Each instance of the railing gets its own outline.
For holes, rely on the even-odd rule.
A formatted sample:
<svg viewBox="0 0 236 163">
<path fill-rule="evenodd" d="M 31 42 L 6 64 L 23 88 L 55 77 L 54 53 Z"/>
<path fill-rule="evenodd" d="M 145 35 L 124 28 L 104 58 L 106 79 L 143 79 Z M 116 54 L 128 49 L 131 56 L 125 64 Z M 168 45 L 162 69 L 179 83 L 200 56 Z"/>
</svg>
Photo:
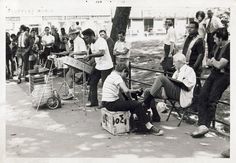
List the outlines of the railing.
<svg viewBox="0 0 236 163">
<path fill-rule="evenodd" d="M 143 82 L 132 79 L 131 74 L 131 69 L 134 68 L 132 69 L 144 70 L 157 73 L 167 74 L 171 74 L 172 73 L 164 72 L 165 71 L 151 69 L 139 67 L 132 65 L 131 64 L 129 61 L 129 79 L 128 77 L 129 84 L 129 88 L 131 88 L 132 82 L 133 82 L 149 86 L 150 86 L 152 85 L 144 82 Z M 215 128 L 215 122 L 217 122 L 227 126 L 229 126 L 231 125 L 227 123 L 220 120 L 214 119 L 212 123 L 213 124 L 213 128 Z M 230 103 L 223 101 L 218 101 L 218 103 L 225 105 L 230 106 Z M 200 80 L 206 80 L 206 78 L 201 77 Z"/>
</svg>

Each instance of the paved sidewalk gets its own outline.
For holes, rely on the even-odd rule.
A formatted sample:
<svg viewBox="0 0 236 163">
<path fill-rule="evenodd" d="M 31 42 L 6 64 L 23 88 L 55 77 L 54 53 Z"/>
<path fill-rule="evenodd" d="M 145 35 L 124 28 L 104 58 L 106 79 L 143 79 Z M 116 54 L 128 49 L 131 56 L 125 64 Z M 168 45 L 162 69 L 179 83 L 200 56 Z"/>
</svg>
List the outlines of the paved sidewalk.
<svg viewBox="0 0 236 163">
<path fill-rule="evenodd" d="M 23 83 L 18 85 L 13 82 L 7 82 L 6 87 L 6 157 L 15 157 L 19 158 L 24 157 L 56 157 L 101 158 L 161 158 L 204 157 L 213 158 L 220 157 L 220 153 L 229 146 L 229 141 L 225 138 L 216 136 L 216 134 L 211 132 L 204 138 L 198 139 L 194 139 L 189 135 L 196 127 L 183 122 L 180 127 L 176 127 L 178 120 L 172 116 L 168 122 L 164 121 L 167 114 L 161 114 L 162 119 L 162 123 L 154 123 L 154 125 L 159 126 L 165 131 L 164 136 L 144 135 L 136 134 L 132 133 L 119 136 L 113 136 L 106 131 L 100 126 L 101 118 L 100 110 L 93 108 L 86 108 L 86 116 L 81 101 L 77 105 L 72 101 L 63 103 L 62 108 L 55 110 L 41 109 L 37 111 L 31 106 L 31 99 L 28 90 L 29 83 Z M 62 78 L 55 78 L 55 88 L 58 89 L 62 81 Z"/>
</svg>

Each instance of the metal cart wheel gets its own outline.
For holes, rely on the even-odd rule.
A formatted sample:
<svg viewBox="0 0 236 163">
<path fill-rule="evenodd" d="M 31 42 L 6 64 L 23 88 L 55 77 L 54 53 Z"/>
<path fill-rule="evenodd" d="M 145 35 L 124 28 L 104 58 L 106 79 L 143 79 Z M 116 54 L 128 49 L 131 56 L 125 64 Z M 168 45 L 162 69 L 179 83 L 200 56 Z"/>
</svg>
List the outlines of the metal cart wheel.
<svg viewBox="0 0 236 163">
<path fill-rule="evenodd" d="M 47 103 L 47 107 L 52 110 L 57 109 L 58 108 L 60 104 L 60 100 L 56 97 L 53 96 L 53 97 L 48 98 Z"/>
</svg>

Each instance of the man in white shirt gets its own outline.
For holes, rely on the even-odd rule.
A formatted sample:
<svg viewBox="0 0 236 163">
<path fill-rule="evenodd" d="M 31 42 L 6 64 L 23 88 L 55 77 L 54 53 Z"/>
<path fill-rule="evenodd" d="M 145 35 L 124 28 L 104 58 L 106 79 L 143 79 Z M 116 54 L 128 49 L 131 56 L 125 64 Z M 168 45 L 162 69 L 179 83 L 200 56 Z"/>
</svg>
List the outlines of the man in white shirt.
<svg viewBox="0 0 236 163">
<path fill-rule="evenodd" d="M 212 10 L 208 10 L 207 13 L 208 17 L 205 21 L 207 37 L 208 54 L 208 59 L 211 59 L 213 56 L 213 48 L 215 44 L 213 36 L 213 34 L 218 28 L 222 28 L 224 27 L 219 18 L 213 15 L 214 13 L 213 14 Z"/>
<path fill-rule="evenodd" d="M 129 111 L 136 114 L 138 118 L 146 128 L 148 132 L 157 136 L 160 136 L 164 134 L 163 130 L 157 128 L 151 124 L 147 115 L 144 108 L 142 107 L 142 103 L 139 102 L 135 100 L 124 100 L 119 98 L 119 91 L 122 90 L 126 95 L 127 96 L 131 98 L 129 94 L 133 92 L 133 90 L 128 89 L 123 79 L 123 78 L 127 76 L 128 70 L 127 66 L 123 63 L 124 64 L 118 64 L 115 66 L 115 70 L 113 70 L 109 76 L 106 79 L 103 85 L 102 92 L 102 104 L 107 110 L 112 111 Z"/>
<path fill-rule="evenodd" d="M 144 107 L 148 109 L 150 106 L 152 110 L 156 110 L 156 109 L 155 105 L 151 106 L 152 101 L 153 102 L 154 98 L 160 98 L 162 99 L 169 98 L 180 102 L 181 107 L 186 107 L 192 104 L 193 91 L 196 83 L 196 76 L 194 70 L 186 64 L 186 58 L 183 54 L 179 53 L 178 53 L 173 56 L 174 65 L 176 69 L 176 70 L 173 75 L 172 78 L 177 80 L 185 85 L 185 87 L 182 87 L 173 81 L 169 78 L 165 76 L 158 76 L 155 81 L 151 88 L 146 89 L 144 95 Z"/>
<path fill-rule="evenodd" d="M 116 61 L 117 65 L 119 63 L 125 63 L 128 67 L 128 64 L 130 56 L 130 45 L 125 39 L 125 32 L 123 31 L 119 31 L 118 34 L 118 41 L 115 43 L 114 47 L 114 51 L 113 53 L 116 57 Z"/>
<path fill-rule="evenodd" d="M 161 60 L 163 68 L 163 69 L 165 72 L 167 71 L 171 71 L 174 70 L 170 67 L 173 67 L 173 63 L 168 62 L 168 57 L 172 57 L 173 54 L 175 49 L 175 44 L 177 40 L 176 34 L 175 30 L 173 26 L 173 22 L 171 20 L 167 20 L 165 25 L 166 25 L 167 32 L 166 37 L 164 41 L 164 55 Z"/>
<path fill-rule="evenodd" d="M 50 55 L 52 47 L 55 41 L 54 35 L 53 37 L 50 33 L 50 31 L 49 27 L 46 26 L 45 29 L 45 35 L 42 36 L 42 44 L 44 49 L 43 53 L 42 53 L 40 58 L 41 58 L 43 65 L 46 61 L 48 56 Z"/>
<path fill-rule="evenodd" d="M 100 79 L 101 78 L 102 78 L 102 82 L 103 84 L 106 78 L 111 72 L 113 68 L 113 63 L 110 55 L 109 50 L 107 43 L 105 39 L 100 37 L 96 38 L 93 30 L 88 28 L 89 29 L 84 30 L 82 33 L 87 44 L 91 44 L 91 51 L 93 53 L 84 58 L 86 59 L 94 57 L 95 59 L 96 65 L 94 71 L 90 76 L 90 85 L 88 101 L 89 101 L 86 105 L 87 107 L 98 106 L 97 91 L 97 86 Z"/>
<path fill-rule="evenodd" d="M 84 41 L 81 37 L 80 32 L 80 30 L 76 28 L 70 28 L 69 31 L 69 36 L 73 41 L 74 45 L 74 49 L 69 55 L 69 56 L 79 60 L 83 60 L 83 59 L 87 54 L 87 49 L 86 45 Z M 74 95 L 73 88 L 73 78 L 75 73 L 80 71 L 80 70 L 70 67 L 69 70 L 66 75 L 66 80 L 68 84 L 69 88 L 69 93 L 66 97 L 62 99 L 67 100 L 73 99 Z"/>
</svg>

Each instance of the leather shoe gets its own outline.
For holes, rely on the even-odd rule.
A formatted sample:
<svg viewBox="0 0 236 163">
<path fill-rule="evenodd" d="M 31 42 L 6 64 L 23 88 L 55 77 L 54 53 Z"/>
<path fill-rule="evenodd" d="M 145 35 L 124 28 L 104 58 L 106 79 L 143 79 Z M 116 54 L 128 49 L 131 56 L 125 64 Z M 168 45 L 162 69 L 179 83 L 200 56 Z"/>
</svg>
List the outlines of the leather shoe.
<svg viewBox="0 0 236 163">
<path fill-rule="evenodd" d="M 207 128 L 205 125 L 200 125 L 202 126 L 199 126 L 197 130 L 192 133 L 191 134 L 192 137 L 195 138 L 200 138 L 204 136 L 205 134 L 209 132 L 208 126 Z"/>
<path fill-rule="evenodd" d="M 21 83 L 21 79 L 18 79 L 17 82 L 17 84 L 20 84 Z"/>
</svg>

